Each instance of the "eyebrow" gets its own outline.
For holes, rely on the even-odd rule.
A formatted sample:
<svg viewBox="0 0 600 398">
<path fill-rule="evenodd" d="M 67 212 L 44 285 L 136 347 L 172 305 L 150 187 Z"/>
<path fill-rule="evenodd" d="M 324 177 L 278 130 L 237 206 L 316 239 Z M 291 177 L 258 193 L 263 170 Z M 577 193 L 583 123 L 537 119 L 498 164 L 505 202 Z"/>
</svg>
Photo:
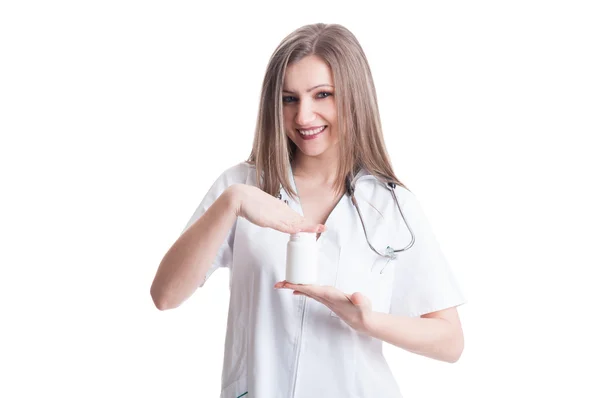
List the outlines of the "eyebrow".
<svg viewBox="0 0 600 398">
<path fill-rule="evenodd" d="M 318 85 L 313 87 L 305 91 L 307 92 L 307 93 L 312 91 L 317 88 L 326 86 L 329 87 L 334 88 L 334 86 L 329 84 L 320 84 Z M 295 94 L 295 92 L 289 90 L 283 89 L 283 92 L 288 93 Z"/>
</svg>

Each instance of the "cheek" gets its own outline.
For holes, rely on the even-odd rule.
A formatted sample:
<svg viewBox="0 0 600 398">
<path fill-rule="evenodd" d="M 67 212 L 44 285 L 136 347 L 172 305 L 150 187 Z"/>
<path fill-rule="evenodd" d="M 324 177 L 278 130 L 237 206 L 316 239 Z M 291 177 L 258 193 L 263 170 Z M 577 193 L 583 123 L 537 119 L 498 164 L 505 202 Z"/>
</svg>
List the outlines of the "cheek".
<svg viewBox="0 0 600 398">
<path fill-rule="evenodd" d="M 335 104 L 333 101 L 329 105 L 322 110 L 322 115 L 327 119 L 328 123 L 334 126 L 337 124 L 337 110 Z"/>
<path fill-rule="evenodd" d="M 292 139 L 294 138 L 293 129 L 293 117 L 290 112 L 286 112 L 285 108 L 283 114 L 284 131 L 286 135 L 287 136 Z"/>
<path fill-rule="evenodd" d="M 284 108 L 283 113 L 283 118 L 284 126 L 286 129 L 287 130 L 291 128 L 293 124 L 293 112 L 288 108 Z"/>
</svg>

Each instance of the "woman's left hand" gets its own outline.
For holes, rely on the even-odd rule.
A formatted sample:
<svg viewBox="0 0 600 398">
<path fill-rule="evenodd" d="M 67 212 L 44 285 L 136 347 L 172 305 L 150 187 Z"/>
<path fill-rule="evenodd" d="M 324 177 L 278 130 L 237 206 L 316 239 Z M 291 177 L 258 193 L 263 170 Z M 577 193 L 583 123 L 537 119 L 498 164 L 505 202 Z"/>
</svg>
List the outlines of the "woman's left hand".
<svg viewBox="0 0 600 398">
<path fill-rule="evenodd" d="M 293 290 L 293 294 L 298 295 L 303 295 L 319 302 L 326 306 L 336 314 L 345 322 L 354 329 L 360 332 L 367 333 L 370 316 L 372 313 L 372 305 L 370 299 L 364 295 L 358 292 L 351 294 L 346 294 L 339 290 L 331 286 L 305 285 L 298 285 L 285 281 L 275 283 L 275 288 Z"/>
</svg>

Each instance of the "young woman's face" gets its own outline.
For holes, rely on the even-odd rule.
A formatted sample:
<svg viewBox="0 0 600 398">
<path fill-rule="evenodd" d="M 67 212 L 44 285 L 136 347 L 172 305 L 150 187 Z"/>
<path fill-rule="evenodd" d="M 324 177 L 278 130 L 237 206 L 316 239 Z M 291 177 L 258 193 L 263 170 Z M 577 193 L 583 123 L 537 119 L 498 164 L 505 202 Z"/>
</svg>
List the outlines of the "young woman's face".
<svg viewBox="0 0 600 398">
<path fill-rule="evenodd" d="M 302 153 L 308 156 L 319 156 L 335 146 L 338 140 L 337 123 L 337 114 L 334 96 L 333 76 L 330 67 L 320 58 L 316 56 L 308 56 L 295 63 L 287 66 L 283 88 L 283 109 L 284 123 L 287 136 L 291 139 Z"/>
</svg>

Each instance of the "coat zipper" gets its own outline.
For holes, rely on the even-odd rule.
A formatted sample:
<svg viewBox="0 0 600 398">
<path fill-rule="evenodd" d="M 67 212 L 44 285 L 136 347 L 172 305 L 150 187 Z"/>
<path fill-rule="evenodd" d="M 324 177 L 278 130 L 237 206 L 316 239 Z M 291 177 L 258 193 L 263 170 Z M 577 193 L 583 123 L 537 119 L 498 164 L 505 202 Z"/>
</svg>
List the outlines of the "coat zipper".
<svg viewBox="0 0 600 398">
<path fill-rule="evenodd" d="M 296 386 L 299 362 L 302 345 L 303 331 L 305 321 L 306 303 L 306 296 L 300 296 L 303 301 L 302 311 L 301 324 L 300 333 L 298 341 L 298 346 L 296 356 L 294 372 L 293 374 L 292 391 L 291 398 L 295 397 Z"/>
</svg>

